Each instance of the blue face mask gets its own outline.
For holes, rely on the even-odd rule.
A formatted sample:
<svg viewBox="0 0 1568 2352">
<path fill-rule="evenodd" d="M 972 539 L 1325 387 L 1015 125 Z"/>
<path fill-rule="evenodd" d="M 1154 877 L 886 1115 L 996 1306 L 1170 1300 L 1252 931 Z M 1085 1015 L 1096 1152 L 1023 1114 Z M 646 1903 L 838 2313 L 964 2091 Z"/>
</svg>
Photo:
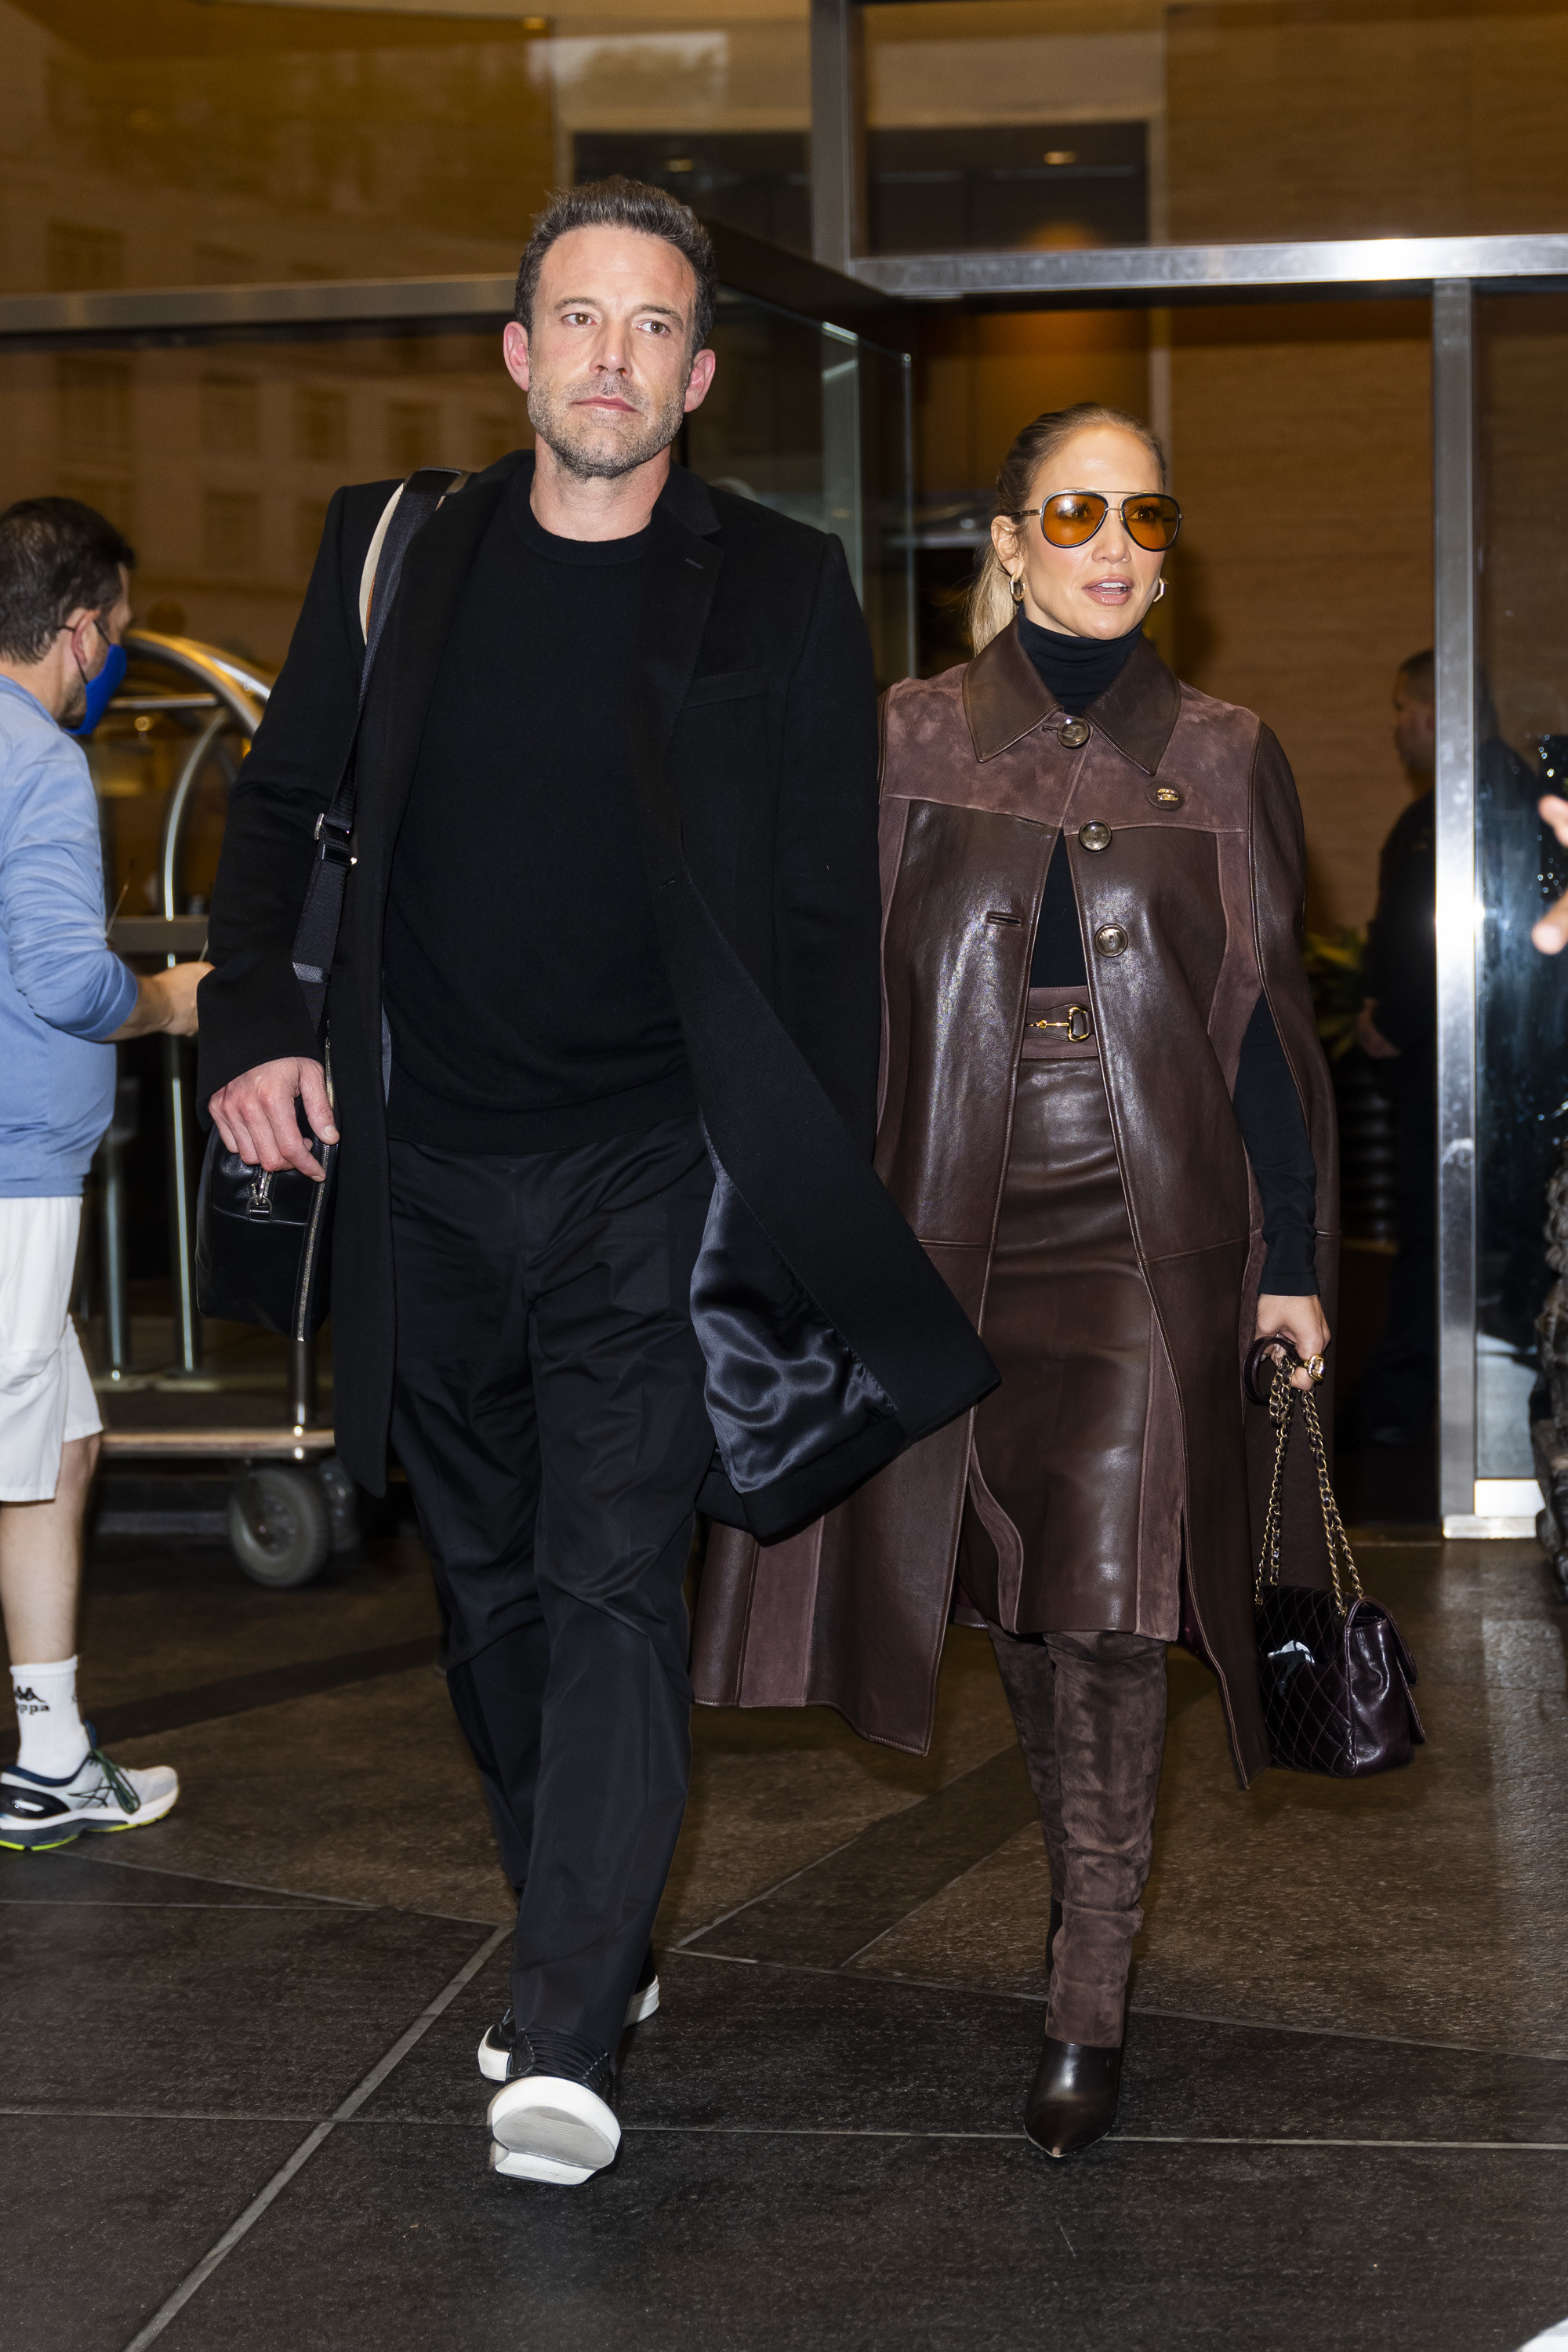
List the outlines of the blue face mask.
<svg viewBox="0 0 1568 2352">
<path fill-rule="evenodd" d="M 128 656 L 124 647 L 116 645 L 110 646 L 102 668 L 86 686 L 86 709 L 80 724 L 65 731 L 79 740 L 92 734 L 109 704 L 123 679 L 128 667 Z"/>
</svg>

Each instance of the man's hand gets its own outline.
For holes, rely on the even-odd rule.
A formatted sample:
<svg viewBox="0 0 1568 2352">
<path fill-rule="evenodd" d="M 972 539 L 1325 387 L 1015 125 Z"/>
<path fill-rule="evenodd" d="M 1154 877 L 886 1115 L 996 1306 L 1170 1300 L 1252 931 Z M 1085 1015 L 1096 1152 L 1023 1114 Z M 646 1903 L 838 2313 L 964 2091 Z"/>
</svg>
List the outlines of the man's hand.
<svg viewBox="0 0 1568 2352">
<path fill-rule="evenodd" d="M 1542 952 L 1550 955 L 1559 953 L 1568 942 L 1568 894 L 1555 903 L 1534 925 L 1531 934 L 1533 945 Z M 1549 793 L 1538 802 L 1538 813 L 1563 845 L 1568 846 L 1568 800 Z"/>
<path fill-rule="evenodd" d="M 314 1060 L 289 1057 L 260 1065 L 232 1080 L 210 1098 L 209 1110 L 226 1147 L 247 1163 L 274 1172 L 289 1166 L 320 1181 L 325 1173 L 310 1151 L 299 1127 L 294 1103 L 300 1102 L 313 1134 L 323 1143 L 334 1144 L 340 1139 L 329 1102 L 322 1066 Z"/>
<path fill-rule="evenodd" d="M 1266 1294 L 1258 1296 L 1255 1339 L 1270 1339 L 1280 1335 L 1289 1340 L 1304 1367 L 1290 1374 L 1292 1386 L 1309 1391 L 1316 1384 L 1304 1368 L 1307 1360 L 1326 1350 L 1331 1335 L 1319 1297 Z"/>
<path fill-rule="evenodd" d="M 1394 1045 L 1377 1030 L 1374 1020 L 1375 1004 L 1373 1000 L 1365 1000 L 1357 1016 L 1356 1028 L 1357 1043 L 1372 1059 L 1400 1058 L 1401 1049 Z"/>
<path fill-rule="evenodd" d="M 195 1034 L 197 1027 L 196 989 L 200 982 L 213 967 L 205 961 L 189 961 L 138 978 L 138 995 L 130 1013 L 107 1042 L 118 1043 L 157 1031 L 180 1037 Z"/>
</svg>

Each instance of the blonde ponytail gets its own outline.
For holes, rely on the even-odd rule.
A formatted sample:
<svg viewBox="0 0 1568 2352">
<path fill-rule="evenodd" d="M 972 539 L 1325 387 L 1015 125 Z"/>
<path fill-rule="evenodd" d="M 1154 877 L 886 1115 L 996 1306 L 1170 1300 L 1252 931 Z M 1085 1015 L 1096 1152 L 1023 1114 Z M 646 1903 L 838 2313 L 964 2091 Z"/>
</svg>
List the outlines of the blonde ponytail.
<svg viewBox="0 0 1568 2352">
<path fill-rule="evenodd" d="M 1105 425 L 1134 434 L 1155 460 L 1162 489 L 1168 486 L 1168 469 L 1163 448 L 1151 428 L 1131 415 L 1101 403 L 1084 403 L 1040 415 L 1022 430 L 1009 450 L 996 478 L 994 514 L 1012 521 L 1027 509 L 1041 470 L 1071 436 L 1084 429 Z M 966 621 L 973 653 L 977 654 L 1009 625 L 1016 610 L 1010 576 L 993 542 L 987 544 L 984 558 L 967 596 Z"/>
</svg>

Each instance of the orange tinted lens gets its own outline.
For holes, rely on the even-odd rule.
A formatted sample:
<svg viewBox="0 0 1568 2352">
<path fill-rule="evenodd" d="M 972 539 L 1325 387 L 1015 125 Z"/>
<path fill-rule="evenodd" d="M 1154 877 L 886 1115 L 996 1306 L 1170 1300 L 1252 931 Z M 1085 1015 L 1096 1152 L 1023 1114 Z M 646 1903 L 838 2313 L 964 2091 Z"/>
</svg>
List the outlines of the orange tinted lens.
<svg viewBox="0 0 1568 2352">
<path fill-rule="evenodd" d="M 1124 501 L 1123 520 L 1129 535 L 1136 544 L 1149 551 L 1164 551 L 1174 543 L 1180 525 L 1180 508 L 1173 499 L 1160 494 Z"/>
<path fill-rule="evenodd" d="M 1061 547 L 1071 547 L 1085 543 L 1100 527 L 1107 512 L 1107 499 L 1094 493 L 1066 493 L 1048 500 L 1041 511 L 1042 532 L 1049 543 Z"/>
</svg>

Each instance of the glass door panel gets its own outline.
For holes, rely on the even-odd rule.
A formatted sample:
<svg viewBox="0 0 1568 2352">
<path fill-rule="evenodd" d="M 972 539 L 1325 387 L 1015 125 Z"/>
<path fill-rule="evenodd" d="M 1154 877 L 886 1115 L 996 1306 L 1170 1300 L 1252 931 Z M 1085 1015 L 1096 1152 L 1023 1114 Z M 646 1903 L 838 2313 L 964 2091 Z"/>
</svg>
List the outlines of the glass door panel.
<svg viewBox="0 0 1568 2352">
<path fill-rule="evenodd" d="M 1568 1129 L 1568 968 L 1533 950 L 1529 935 L 1545 903 L 1568 886 L 1565 856 L 1538 819 L 1536 800 L 1568 772 L 1568 453 L 1561 427 L 1562 387 L 1568 369 L 1568 297 L 1553 294 L 1482 296 L 1477 302 L 1476 1044 L 1477 1479 L 1531 1480 L 1530 1393 L 1536 1376 L 1534 1320 L 1552 1277 L 1544 1259 L 1545 1189 Z"/>
</svg>

